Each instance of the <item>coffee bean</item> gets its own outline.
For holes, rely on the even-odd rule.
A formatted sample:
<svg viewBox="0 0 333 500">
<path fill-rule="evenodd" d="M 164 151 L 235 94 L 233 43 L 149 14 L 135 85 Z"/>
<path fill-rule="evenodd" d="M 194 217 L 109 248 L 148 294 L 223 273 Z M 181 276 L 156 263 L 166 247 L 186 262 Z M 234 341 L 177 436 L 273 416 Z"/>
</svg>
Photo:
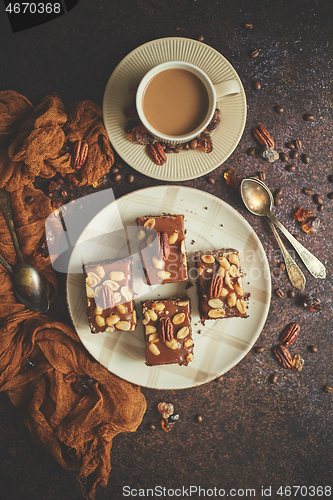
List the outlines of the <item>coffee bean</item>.
<svg viewBox="0 0 333 500">
<path fill-rule="evenodd" d="M 274 199 L 274 205 L 276 206 L 280 206 L 282 203 L 281 197 L 280 199 L 279 196 L 275 196 Z"/>
<path fill-rule="evenodd" d="M 310 159 L 309 155 L 305 154 L 303 154 L 301 158 L 302 158 L 303 163 L 308 164 L 310 163 Z"/>
<path fill-rule="evenodd" d="M 266 173 L 264 172 L 259 172 L 259 178 L 261 181 L 265 181 L 266 179 Z"/>
<path fill-rule="evenodd" d="M 308 188 L 303 188 L 303 190 L 302 190 L 304 194 L 312 196 L 314 193 L 314 191 L 312 189 Z"/>
<path fill-rule="evenodd" d="M 258 345 L 254 347 L 255 352 L 261 354 L 265 350 L 264 346 L 260 345 Z"/>
<path fill-rule="evenodd" d="M 321 212 L 321 210 L 322 212 L 324 208 L 324 204 L 321 204 L 317 205 L 317 211 Z"/>
<path fill-rule="evenodd" d="M 156 429 L 155 425 L 151 423 L 150 422 L 148 426 L 151 431 L 155 431 Z"/>
<path fill-rule="evenodd" d="M 195 418 L 197 423 L 202 423 L 203 419 L 201 415 L 199 414 L 197 414 Z"/>
<path fill-rule="evenodd" d="M 301 149 L 302 149 L 302 144 L 301 140 L 297 139 L 295 142 L 295 146 L 298 150 Z"/>
<path fill-rule="evenodd" d="M 282 114 L 284 110 L 281 106 L 277 105 L 274 107 L 274 111 L 279 114 Z"/>
<path fill-rule="evenodd" d="M 199 41 L 203 41 L 204 40 L 204 36 L 203 35 L 199 35 L 197 39 Z"/>
<path fill-rule="evenodd" d="M 216 378 L 216 382 L 218 383 L 222 383 L 223 381 L 223 376 L 220 376 Z"/>
<path fill-rule="evenodd" d="M 252 147 L 248 149 L 247 152 L 248 155 L 251 156 L 255 155 L 255 149 L 256 148 Z"/>
<path fill-rule="evenodd" d="M 294 149 L 292 150 L 291 150 L 289 155 L 291 159 L 295 159 L 298 158 L 299 155 L 298 150 Z"/>
<path fill-rule="evenodd" d="M 314 115 L 312 114 L 307 113 L 303 115 L 303 120 L 308 121 L 313 121 L 314 119 Z"/>
<path fill-rule="evenodd" d="M 283 152 L 282 151 L 279 155 L 281 161 L 287 162 L 289 159 L 287 154 Z"/>
<path fill-rule="evenodd" d="M 285 271 L 286 266 L 285 265 L 282 261 L 279 266 L 279 268 L 282 270 L 280 271 Z"/>
<path fill-rule="evenodd" d="M 56 183 L 59 185 L 63 185 L 64 183 L 64 179 L 62 177 L 58 177 L 56 180 Z"/>
<path fill-rule="evenodd" d="M 333 393 L 333 387 L 328 385 L 325 385 L 324 388 L 323 388 L 326 393 Z"/>
<path fill-rule="evenodd" d="M 282 289 L 279 288 L 275 290 L 276 295 L 280 298 L 284 298 L 284 293 Z"/>
<path fill-rule="evenodd" d="M 257 80 L 253 82 L 252 85 L 255 90 L 260 90 L 261 88 L 261 82 L 258 80 Z"/>
<path fill-rule="evenodd" d="M 173 149 L 167 148 L 165 149 L 165 153 L 169 154 L 172 153 L 173 153 Z"/>
<path fill-rule="evenodd" d="M 280 188 L 278 189 L 274 192 L 274 196 L 278 196 L 278 197 L 282 194 L 283 190 L 284 189 Z"/>
<path fill-rule="evenodd" d="M 244 26 L 245 29 L 252 29 L 253 28 L 253 24 L 251 23 L 245 23 Z"/>
<path fill-rule="evenodd" d="M 209 176 L 208 178 L 207 176 L 207 181 L 208 183 L 213 185 L 214 183 L 215 185 L 215 179 L 213 177 Z"/>
<path fill-rule="evenodd" d="M 134 175 L 132 174 L 128 174 L 127 177 L 127 182 L 129 183 L 133 183 L 134 181 Z"/>
<path fill-rule="evenodd" d="M 333 183 L 333 176 L 331 173 L 328 177 L 328 181 L 332 183 Z"/>
<path fill-rule="evenodd" d="M 198 140 L 197 139 L 193 139 L 190 143 L 190 149 L 194 150 L 195 149 L 196 149 L 198 144 Z"/>
<path fill-rule="evenodd" d="M 327 195 L 327 198 L 332 199 L 333 199 L 333 192 L 329 192 Z"/>
<path fill-rule="evenodd" d="M 259 53 L 259 51 L 260 50 L 256 49 L 252 51 L 250 55 L 251 55 L 251 58 L 255 58 L 258 57 Z"/>
<path fill-rule="evenodd" d="M 117 173 L 113 175 L 113 181 L 116 182 L 120 182 L 122 177 L 121 174 Z"/>
<path fill-rule="evenodd" d="M 295 294 L 296 295 L 294 290 L 293 289 L 289 289 L 291 290 L 288 290 L 287 294 L 289 299 L 290 297 L 291 299 L 295 298 Z"/>
<path fill-rule="evenodd" d="M 61 193 L 60 193 L 63 198 L 67 198 L 68 194 L 67 191 L 63 190 L 62 189 Z"/>
<path fill-rule="evenodd" d="M 174 148 L 173 152 L 177 154 L 178 153 L 180 152 L 182 148 L 177 147 L 175 148 Z"/>
<path fill-rule="evenodd" d="M 291 172 L 295 172 L 296 170 L 296 166 L 293 164 L 288 165 L 286 167 L 287 171 Z"/>
<path fill-rule="evenodd" d="M 26 196 L 24 202 L 25 200 L 25 203 L 29 205 L 33 203 L 34 199 L 33 196 Z"/>
<path fill-rule="evenodd" d="M 318 348 L 314 345 L 309 345 L 308 347 L 309 351 L 313 353 L 317 353 L 318 352 Z"/>
<path fill-rule="evenodd" d="M 110 172 L 111 174 L 115 174 L 119 172 L 119 168 L 118 167 L 114 165 L 114 166 L 111 167 Z"/>
<path fill-rule="evenodd" d="M 323 201 L 324 203 L 322 196 L 319 194 L 314 194 L 313 197 L 314 204 L 315 203 L 319 205 L 323 205 Z"/>
<path fill-rule="evenodd" d="M 288 142 L 287 144 L 286 142 L 286 147 L 289 149 L 295 149 L 295 147 L 294 143 L 290 142 Z"/>
<path fill-rule="evenodd" d="M 281 270 L 277 268 L 273 270 L 273 274 L 276 276 L 279 276 L 279 278 L 281 274 Z"/>
<path fill-rule="evenodd" d="M 277 374 L 272 374 L 269 378 L 270 383 L 275 384 L 277 381 Z"/>
</svg>

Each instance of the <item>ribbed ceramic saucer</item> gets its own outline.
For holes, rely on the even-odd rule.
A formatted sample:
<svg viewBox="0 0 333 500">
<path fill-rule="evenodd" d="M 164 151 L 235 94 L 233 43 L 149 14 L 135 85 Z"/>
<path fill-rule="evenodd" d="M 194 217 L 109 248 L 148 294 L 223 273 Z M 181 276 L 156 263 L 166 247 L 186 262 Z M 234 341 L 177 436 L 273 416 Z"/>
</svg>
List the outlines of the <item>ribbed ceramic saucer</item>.
<svg viewBox="0 0 333 500">
<path fill-rule="evenodd" d="M 199 177 L 210 172 L 220 165 L 227 159 L 237 146 L 241 138 L 246 122 L 246 98 L 244 89 L 237 73 L 231 64 L 218 52 L 204 43 L 189 39 L 175 37 L 154 40 L 136 48 L 121 61 L 112 74 L 106 86 L 103 103 L 103 116 L 106 129 L 113 147 L 125 162 L 138 171 L 152 178 L 169 181 L 183 181 Z M 145 74 L 154 66 L 170 60 L 182 60 L 196 65 L 208 75 L 214 84 L 224 80 L 237 79 L 241 87 L 241 93 L 223 97 L 218 101 L 217 106 L 221 112 L 221 121 L 216 130 L 212 132 L 213 151 L 208 154 L 197 150 L 193 151 L 182 151 L 177 154 L 168 154 L 167 163 L 161 167 L 154 164 L 147 154 L 144 146 L 138 145 L 129 141 L 124 129 L 127 121 L 123 113 L 124 108 L 134 101 L 134 95 L 130 90 L 137 85 Z"/>
</svg>

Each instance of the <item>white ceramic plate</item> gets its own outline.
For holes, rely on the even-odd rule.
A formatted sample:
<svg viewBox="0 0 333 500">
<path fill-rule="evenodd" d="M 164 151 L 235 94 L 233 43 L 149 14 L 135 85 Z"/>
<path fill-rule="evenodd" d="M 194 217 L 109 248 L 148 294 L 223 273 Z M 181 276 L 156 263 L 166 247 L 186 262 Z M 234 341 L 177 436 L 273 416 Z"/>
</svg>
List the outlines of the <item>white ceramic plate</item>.
<svg viewBox="0 0 333 500">
<path fill-rule="evenodd" d="M 112 145 L 125 162 L 138 171 L 153 178 L 169 181 L 179 181 L 193 179 L 209 173 L 224 162 L 231 154 L 239 143 L 245 126 L 247 109 L 245 93 L 240 78 L 231 64 L 218 52 L 204 43 L 189 39 L 176 37 L 155 40 L 138 47 L 130 53 L 121 61 L 112 74 L 106 86 L 103 103 L 103 111 L 104 123 Z M 153 67 L 168 60 L 180 60 L 194 64 L 204 71 L 210 78 L 214 84 L 224 80 L 237 79 L 241 87 L 240 94 L 226 96 L 220 99 L 217 104 L 221 112 L 221 122 L 212 134 L 214 150 L 208 154 L 198 151 L 183 151 L 177 154 L 168 154 L 167 163 L 162 167 L 155 165 L 147 155 L 145 147 L 130 142 L 124 130 L 126 123 L 123 111 L 126 106 L 134 101 L 134 97 L 129 90 L 138 85 L 143 76 Z"/>
<path fill-rule="evenodd" d="M 230 370 L 245 356 L 259 337 L 269 311 L 271 292 L 270 270 L 265 252 L 253 229 L 239 213 L 219 198 L 192 188 L 173 186 L 163 186 L 143 189 L 129 194 L 106 206 L 88 225 L 78 240 L 70 259 L 67 281 L 67 294 L 69 309 L 79 337 L 92 356 L 113 373 L 138 385 L 160 389 L 180 389 L 203 384 Z M 239 250 L 242 268 L 245 274 L 243 281 L 244 291 L 250 294 L 248 305 L 248 319 L 237 318 L 207 321 L 205 326 L 200 325 L 195 285 L 186 290 L 186 283 L 161 285 L 150 287 L 142 283 L 140 264 L 137 251 L 135 218 L 144 215 L 157 215 L 164 213 L 183 213 L 185 217 L 187 251 L 189 260 L 189 274 L 192 284 L 194 275 L 193 255 L 196 250 L 212 250 L 230 246 Z M 138 325 L 135 332 L 120 332 L 91 334 L 87 320 L 84 280 L 81 268 L 82 262 L 124 256 L 128 250 L 134 257 L 134 283 L 138 316 Z M 141 322 L 141 300 L 182 296 L 187 293 L 191 299 L 194 348 L 194 359 L 187 367 L 175 365 L 148 368 L 145 364 L 145 347 L 143 326 Z M 119 229 L 122 221 L 125 230 Z"/>
</svg>

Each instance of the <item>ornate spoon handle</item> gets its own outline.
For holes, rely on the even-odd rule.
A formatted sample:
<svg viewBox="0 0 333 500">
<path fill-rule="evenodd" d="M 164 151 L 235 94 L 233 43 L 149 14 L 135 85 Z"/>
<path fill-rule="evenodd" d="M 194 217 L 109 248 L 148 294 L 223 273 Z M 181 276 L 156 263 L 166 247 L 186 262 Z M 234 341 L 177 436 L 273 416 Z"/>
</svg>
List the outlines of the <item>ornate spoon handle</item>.
<svg viewBox="0 0 333 500">
<path fill-rule="evenodd" d="M 299 255 L 305 265 L 309 271 L 315 278 L 319 278 L 324 279 L 326 276 L 326 271 L 324 265 L 310 252 L 293 237 L 290 233 L 271 212 L 267 216 L 281 231 L 290 242 L 293 246 Z"/>
<path fill-rule="evenodd" d="M 13 270 L 11 266 L 4 258 L 0 253 L 0 263 L 12 274 L 13 274 Z"/>
<path fill-rule="evenodd" d="M 273 223 L 269 219 L 269 223 L 278 243 L 282 253 L 286 267 L 286 270 L 290 281 L 293 286 L 298 289 L 303 290 L 305 287 L 306 280 L 301 270 L 288 252 L 279 235 Z"/>
<path fill-rule="evenodd" d="M 20 249 L 14 225 L 12 211 L 11 206 L 10 195 L 5 189 L 0 189 L 0 208 L 3 214 L 9 229 L 12 239 L 19 264 L 23 264 L 24 260 Z"/>
</svg>

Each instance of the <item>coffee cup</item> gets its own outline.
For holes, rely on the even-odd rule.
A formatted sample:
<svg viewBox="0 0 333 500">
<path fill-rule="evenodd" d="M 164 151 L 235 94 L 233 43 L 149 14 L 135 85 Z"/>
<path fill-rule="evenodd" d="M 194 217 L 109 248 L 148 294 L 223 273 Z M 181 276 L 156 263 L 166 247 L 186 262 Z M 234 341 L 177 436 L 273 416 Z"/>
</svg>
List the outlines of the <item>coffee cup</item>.
<svg viewBox="0 0 333 500">
<path fill-rule="evenodd" d="M 137 113 L 143 125 L 156 140 L 169 144 L 179 144 L 188 142 L 197 137 L 203 132 L 210 122 L 216 108 L 216 103 L 218 99 L 229 94 L 239 93 L 241 89 L 238 80 L 233 79 L 213 84 L 209 77 L 201 69 L 190 63 L 179 61 L 169 61 L 156 66 L 149 71 L 142 79 L 137 89 L 136 100 Z"/>
</svg>

